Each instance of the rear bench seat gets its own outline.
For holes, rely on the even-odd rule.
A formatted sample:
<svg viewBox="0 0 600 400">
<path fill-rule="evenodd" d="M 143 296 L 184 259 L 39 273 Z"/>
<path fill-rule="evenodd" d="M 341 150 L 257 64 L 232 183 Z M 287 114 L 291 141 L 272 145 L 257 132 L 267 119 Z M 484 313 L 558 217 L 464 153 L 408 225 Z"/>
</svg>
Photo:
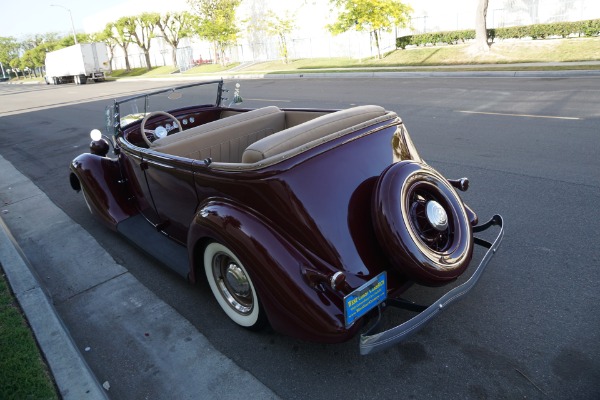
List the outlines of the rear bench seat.
<svg viewBox="0 0 600 400">
<path fill-rule="evenodd" d="M 242 159 L 242 163 L 254 163 L 259 162 L 267 158 L 301 146 L 330 135 L 358 125 L 382 116 L 388 114 L 383 107 L 372 105 L 364 105 L 324 115 L 303 123 L 265 137 L 253 143 L 243 152 Z"/>
<path fill-rule="evenodd" d="M 151 148 L 164 153 L 189 158 L 201 160 L 211 157 L 214 162 L 237 163 L 242 159 L 242 154 L 249 144 L 253 143 L 285 128 L 285 113 L 276 106 L 270 106 L 242 113 L 211 122 L 171 135 L 158 139 L 152 143 Z"/>
</svg>

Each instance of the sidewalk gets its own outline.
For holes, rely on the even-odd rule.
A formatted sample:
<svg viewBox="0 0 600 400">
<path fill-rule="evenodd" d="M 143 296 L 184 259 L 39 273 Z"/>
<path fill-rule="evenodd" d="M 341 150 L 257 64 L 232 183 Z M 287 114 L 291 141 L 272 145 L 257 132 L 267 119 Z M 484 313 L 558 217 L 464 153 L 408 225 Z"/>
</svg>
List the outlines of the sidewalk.
<svg viewBox="0 0 600 400">
<path fill-rule="evenodd" d="M 203 398 L 236 399 L 242 398 L 277 399 L 276 395 L 250 374 L 214 348 L 200 332 L 172 308 L 158 298 L 112 258 L 88 233 L 65 214 L 36 186 L 0 156 L 0 258 L 8 279 L 43 351 L 63 399 L 102 399 L 107 397 L 117 399 L 192 399 Z M 74 328 L 79 333 L 71 338 Z"/>
</svg>

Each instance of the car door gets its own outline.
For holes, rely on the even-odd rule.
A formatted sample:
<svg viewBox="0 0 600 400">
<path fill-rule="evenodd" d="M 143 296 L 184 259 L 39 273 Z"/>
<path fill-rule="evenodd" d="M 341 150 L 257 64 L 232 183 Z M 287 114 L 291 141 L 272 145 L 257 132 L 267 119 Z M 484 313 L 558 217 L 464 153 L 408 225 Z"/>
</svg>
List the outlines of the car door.
<svg viewBox="0 0 600 400">
<path fill-rule="evenodd" d="M 144 155 L 139 167 L 143 172 L 156 214 L 156 225 L 158 229 L 182 244 L 186 244 L 188 229 L 196 210 L 198 202 L 194 184 L 194 177 L 190 167 L 193 160 L 163 154 L 151 151 L 147 151 Z"/>
</svg>

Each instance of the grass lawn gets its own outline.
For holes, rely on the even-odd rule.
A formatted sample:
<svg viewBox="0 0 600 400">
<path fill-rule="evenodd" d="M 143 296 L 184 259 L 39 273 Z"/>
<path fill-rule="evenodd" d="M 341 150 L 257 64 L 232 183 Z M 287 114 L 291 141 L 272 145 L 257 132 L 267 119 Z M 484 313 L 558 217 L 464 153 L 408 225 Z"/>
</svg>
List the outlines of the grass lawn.
<svg viewBox="0 0 600 400">
<path fill-rule="evenodd" d="M 169 66 L 164 66 L 160 67 L 154 67 L 149 70 L 146 68 L 133 68 L 129 71 L 123 70 L 113 70 L 109 76 L 110 78 L 131 77 L 139 77 L 143 76 L 148 77 L 153 77 L 163 75 L 168 75 L 176 71 L 176 68 Z"/>
<path fill-rule="evenodd" d="M 177 69 L 171 66 L 154 67 L 149 71 L 145 68 L 134 68 L 128 72 L 124 70 L 115 70 L 110 74 L 109 79 L 128 77 L 138 77 L 142 78 L 155 77 L 160 77 L 198 75 L 217 73 L 226 71 L 239 65 L 239 63 L 232 63 L 226 66 L 222 66 L 218 64 L 206 64 L 194 67 L 186 71 L 181 74 L 177 73 Z"/>
<path fill-rule="evenodd" d="M 544 70 L 600 69 L 597 65 L 583 66 L 495 66 L 498 64 L 566 62 L 573 61 L 600 61 L 600 36 L 592 38 L 581 38 L 534 40 L 507 40 L 494 43 L 488 53 L 475 53 L 469 44 L 439 46 L 417 47 L 389 52 L 383 59 L 367 58 L 363 59 L 341 58 L 321 58 L 292 60 L 286 64 L 279 60 L 254 63 L 235 70 L 235 74 L 269 74 L 330 72 L 391 71 L 472 71 L 509 70 L 513 71 Z M 174 74 L 174 67 L 157 67 L 149 71 L 144 68 L 136 68 L 129 72 L 123 70 L 113 71 L 111 78 L 128 77 L 151 77 L 217 75 L 239 66 L 238 62 L 224 67 L 218 64 L 206 64 L 195 67 L 180 74 Z"/>
<path fill-rule="evenodd" d="M 587 61 L 600 60 L 600 38 L 573 38 L 571 39 L 522 40 L 508 40 L 492 44 L 489 52 L 482 54 L 474 53 L 470 45 L 466 44 L 452 46 L 415 48 L 404 50 L 397 50 L 391 53 L 381 61 L 382 64 L 393 65 L 428 65 L 488 64 L 509 63 Z"/>
<path fill-rule="evenodd" d="M 380 68 L 384 69 L 395 67 L 401 68 L 412 67 L 450 67 L 460 65 L 466 65 L 479 68 L 476 70 L 496 70 L 493 64 L 505 64 L 537 62 L 600 61 L 600 38 L 589 38 L 556 39 L 538 40 L 515 40 L 499 42 L 492 45 L 489 53 L 483 54 L 474 53 L 468 44 L 445 46 L 416 47 L 404 50 L 396 50 L 389 53 L 381 60 L 370 58 L 360 60 L 347 58 L 319 59 L 310 59 L 294 60 L 286 65 L 280 61 L 271 61 L 254 64 L 240 71 L 244 73 L 308 72 L 313 69 L 343 71 L 346 67 L 354 70 L 362 68 Z M 557 68 L 535 67 L 536 70 Z M 461 67 L 461 71 L 472 69 Z M 515 67 L 510 70 L 522 69 Z"/>
<path fill-rule="evenodd" d="M 58 395 L 49 372 L 42 358 L 32 333 L 8 285 L 3 272 L 0 267 L 0 398 L 5 400 L 14 399 L 59 399 Z"/>
<path fill-rule="evenodd" d="M 216 73 L 226 71 L 235 67 L 239 65 L 239 63 L 231 63 L 226 66 L 222 66 L 219 64 L 205 64 L 194 67 L 188 70 L 183 73 L 185 75 L 194 75 L 212 73 Z"/>
</svg>

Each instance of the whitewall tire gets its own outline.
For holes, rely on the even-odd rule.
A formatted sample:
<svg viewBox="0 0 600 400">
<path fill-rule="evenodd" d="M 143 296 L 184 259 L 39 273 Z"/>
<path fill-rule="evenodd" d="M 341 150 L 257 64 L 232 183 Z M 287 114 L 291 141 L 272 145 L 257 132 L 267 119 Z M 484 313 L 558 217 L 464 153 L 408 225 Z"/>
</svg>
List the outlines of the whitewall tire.
<svg viewBox="0 0 600 400">
<path fill-rule="evenodd" d="M 220 243 L 212 242 L 206 248 L 204 254 L 204 268 L 208 282 L 215 298 L 227 316 L 237 324 L 243 327 L 254 330 L 262 328 L 266 321 L 256 290 L 248 272 L 242 263 L 230 249 Z"/>
</svg>

